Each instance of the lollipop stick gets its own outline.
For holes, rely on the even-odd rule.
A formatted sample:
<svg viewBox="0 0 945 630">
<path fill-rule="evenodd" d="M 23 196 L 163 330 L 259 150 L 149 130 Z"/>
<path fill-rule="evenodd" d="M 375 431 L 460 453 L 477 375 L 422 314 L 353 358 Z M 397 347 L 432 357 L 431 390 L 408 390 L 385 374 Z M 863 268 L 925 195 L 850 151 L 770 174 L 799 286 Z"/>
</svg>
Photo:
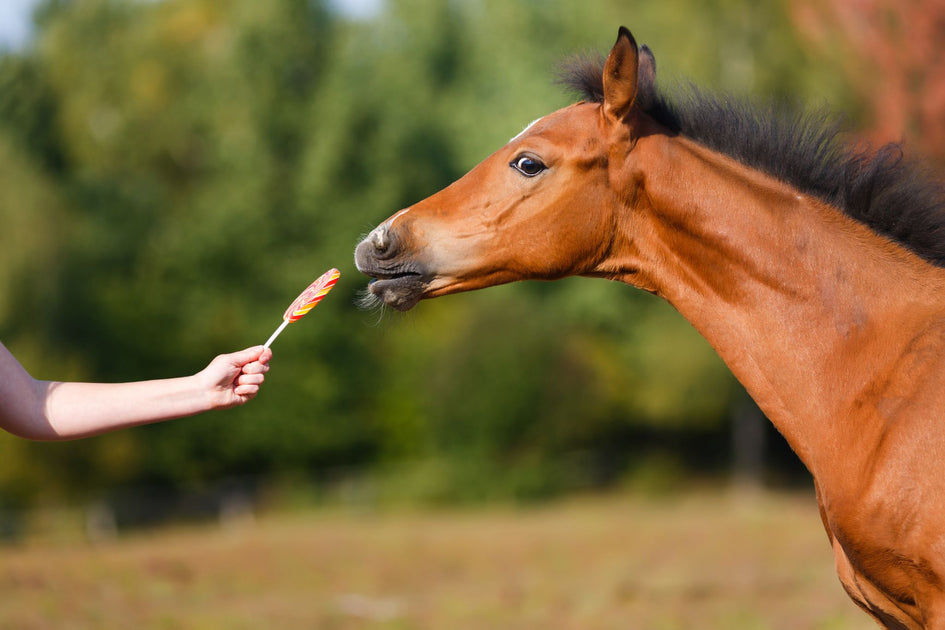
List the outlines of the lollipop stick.
<svg viewBox="0 0 945 630">
<path fill-rule="evenodd" d="M 268 348 L 271 344 L 284 329 L 290 323 L 289 320 L 284 320 L 280 326 L 279 326 L 265 343 L 263 348 Z"/>
</svg>

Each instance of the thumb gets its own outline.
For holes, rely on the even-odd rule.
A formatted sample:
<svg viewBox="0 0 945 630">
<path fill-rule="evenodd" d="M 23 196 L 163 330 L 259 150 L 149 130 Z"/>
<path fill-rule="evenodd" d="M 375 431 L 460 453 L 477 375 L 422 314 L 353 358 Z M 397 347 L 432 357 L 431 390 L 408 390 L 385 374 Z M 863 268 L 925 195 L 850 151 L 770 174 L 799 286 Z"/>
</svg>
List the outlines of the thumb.
<svg viewBox="0 0 945 630">
<path fill-rule="evenodd" d="M 255 346 L 226 355 L 225 355 L 234 365 L 243 366 L 259 358 L 265 349 L 260 344 L 259 346 Z"/>
</svg>

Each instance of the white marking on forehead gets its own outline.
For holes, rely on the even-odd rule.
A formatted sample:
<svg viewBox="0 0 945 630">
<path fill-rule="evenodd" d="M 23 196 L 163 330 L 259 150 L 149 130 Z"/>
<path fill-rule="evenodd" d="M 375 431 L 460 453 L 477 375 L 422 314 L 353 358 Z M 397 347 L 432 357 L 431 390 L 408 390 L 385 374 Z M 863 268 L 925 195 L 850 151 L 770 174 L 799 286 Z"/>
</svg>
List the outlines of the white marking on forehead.
<svg viewBox="0 0 945 630">
<path fill-rule="evenodd" d="M 511 143 L 518 139 L 522 136 L 537 123 L 544 117 L 541 117 L 534 120 L 530 123 L 518 134 L 509 141 Z"/>
<path fill-rule="evenodd" d="M 402 210 L 397 213 L 387 222 L 388 228 L 392 226 L 395 221 L 400 217 L 410 211 L 410 207 Z"/>
</svg>

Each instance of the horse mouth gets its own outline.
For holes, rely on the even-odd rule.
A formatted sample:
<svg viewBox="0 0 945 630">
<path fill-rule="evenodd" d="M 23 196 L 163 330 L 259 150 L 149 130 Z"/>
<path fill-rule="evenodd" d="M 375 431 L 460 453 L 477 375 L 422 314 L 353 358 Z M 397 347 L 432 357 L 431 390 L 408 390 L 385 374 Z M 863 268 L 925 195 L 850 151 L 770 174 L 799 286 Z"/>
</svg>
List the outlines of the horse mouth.
<svg viewBox="0 0 945 630">
<path fill-rule="evenodd" d="M 406 311 L 414 307 L 424 295 L 429 282 L 432 276 L 426 272 L 425 267 L 417 260 L 400 256 L 390 248 L 379 251 L 377 244 L 370 237 L 360 242 L 355 251 L 355 265 L 362 274 L 371 278 L 368 288 L 369 301 L 364 304 L 370 306 L 370 301 L 380 301 L 385 305 L 400 311 Z"/>
<path fill-rule="evenodd" d="M 395 281 L 413 278 L 420 278 L 421 274 L 414 272 L 403 272 L 392 274 L 388 274 L 376 272 L 368 274 L 371 279 L 371 283 L 387 281 Z"/>
<path fill-rule="evenodd" d="M 426 280 L 422 274 L 412 271 L 405 271 L 394 273 L 386 273 L 375 271 L 361 271 L 372 278 L 368 287 L 369 291 L 386 305 L 400 311 L 406 311 L 414 307 L 423 296 Z"/>
</svg>

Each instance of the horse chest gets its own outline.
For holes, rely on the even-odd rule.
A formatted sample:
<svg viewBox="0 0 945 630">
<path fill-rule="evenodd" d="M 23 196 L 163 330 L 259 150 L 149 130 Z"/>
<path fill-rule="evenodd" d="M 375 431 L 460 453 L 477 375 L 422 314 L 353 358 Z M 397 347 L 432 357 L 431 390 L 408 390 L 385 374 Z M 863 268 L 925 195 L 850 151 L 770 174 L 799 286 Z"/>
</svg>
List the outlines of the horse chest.
<svg viewBox="0 0 945 630">
<path fill-rule="evenodd" d="M 841 582 L 851 598 L 887 628 L 925 629 L 943 597 L 944 554 L 936 554 L 935 550 L 942 551 L 945 545 L 941 524 L 928 519 L 922 505 L 907 508 L 911 501 L 891 501 L 885 497 L 871 500 L 868 494 L 854 504 L 828 506 L 823 503 L 824 519 L 834 550 L 837 572 Z"/>
</svg>

